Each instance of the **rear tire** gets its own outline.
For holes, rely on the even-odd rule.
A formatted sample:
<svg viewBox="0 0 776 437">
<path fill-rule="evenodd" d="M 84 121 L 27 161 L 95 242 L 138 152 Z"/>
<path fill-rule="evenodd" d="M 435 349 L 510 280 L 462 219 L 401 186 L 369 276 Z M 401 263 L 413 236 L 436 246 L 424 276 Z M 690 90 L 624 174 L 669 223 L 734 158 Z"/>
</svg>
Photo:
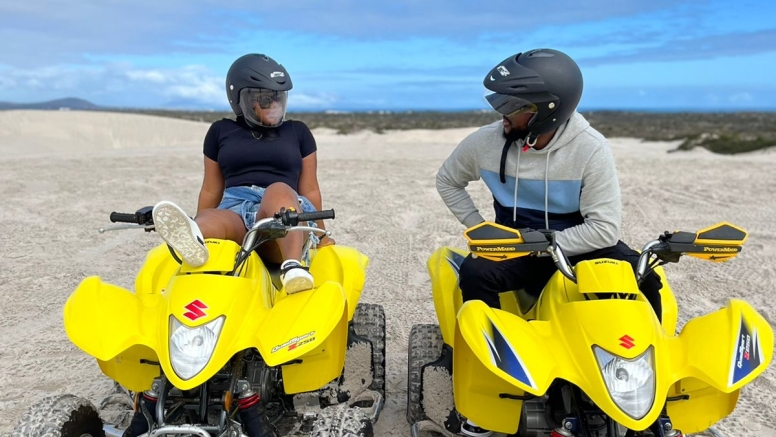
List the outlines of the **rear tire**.
<svg viewBox="0 0 776 437">
<path fill-rule="evenodd" d="M 80 437 L 84 436 L 99 437 L 105 437 L 102 420 L 93 404 L 87 400 L 71 395 L 58 395 L 45 398 L 30 408 L 17 425 L 12 433 L 12 437 Z"/>
<path fill-rule="evenodd" d="M 324 408 L 319 414 L 314 423 L 310 437 L 373 437 L 373 428 L 370 419 L 360 409 L 351 407 L 341 406 Z"/>
<path fill-rule="evenodd" d="M 408 372 L 407 405 L 406 418 L 411 425 L 420 421 L 428 419 L 421 404 L 422 378 L 422 369 L 424 365 L 437 360 L 441 357 L 444 343 L 440 328 L 435 324 L 414 325 L 409 336 L 408 355 Z"/>
<path fill-rule="evenodd" d="M 368 389 L 379 392 L 385 398 L 385 348 L 386 328 L 384 308 L 380 305 L 376 304 L 359 303 L 355 310 L 353 318 L 353 327 L 357 335 L 365 338 L 371 341 L 372 345 L 372 365 L 374 373 L 372 382 Z"/>
</svg>

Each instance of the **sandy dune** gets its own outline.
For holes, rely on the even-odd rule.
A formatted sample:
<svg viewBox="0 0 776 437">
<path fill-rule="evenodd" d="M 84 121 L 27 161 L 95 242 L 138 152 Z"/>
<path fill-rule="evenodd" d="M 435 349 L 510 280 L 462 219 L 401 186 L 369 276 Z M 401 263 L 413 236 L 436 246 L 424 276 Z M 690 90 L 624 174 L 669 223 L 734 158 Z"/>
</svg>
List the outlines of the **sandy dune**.
<svg viewBox="0 0 776 437">
<path fill-rule="evenodd" d="M 129 212 L 162 199 L 172 200 L 194 212 L 202 173 L 202 141 L 208 124 L 137 115 L 69 112 L 0 112 L 0 226 L 3 232 L 0 255 L 0 434 L 8 433 L 30 404 L 50 393 L 76 393 L 98 402 L 112 386 L 92 360 L 69 343 L 62 328 L 61 309 L 68 295 L 85 275 L 98 275 L 111 282 L 130 288 L 146 251 L 158 243 L 158 235 L 132 231 L 98 234 L 96 229 L 107 224 L 110 211 Z M 463 246 L 462 228 L 435 193 L 435 171 L 453 148 L 471 129 L 390 132 L 382 135 L 366 132 L 341 137 L 326 129 L 314 131 L 319 145 L 319 170 L 325 206 L 336 208 L 338 218 L 329 225 L 339 243 L 357 247 L 371 257 L 364 300 L 385 306 L 388 328 L 387 404 L 375 431 L 378 437 L 410 435 L 404 415 L 406 388 L 406 343 L 412 324 L 433 322 L 434 317 L 425 260 L 440 245 Z M 666 153 L 677 144 L 643 142 L 633 139 L 611 139 L 621 180 L 625 213 L 623 240 L 637 247 L 666 230 L 696 230 L 725 219 L 750 231 L 748 243 L 739 258 L 721 265 L 689 259 L 666 268 L 679 301 L 681 321 L 715 310 L 729 298 L 748 299 L 772 324 L 776 323 L 776 305 L 772 294 L 776 289 L 776 225 L 773 195 L 776 191 L 776 153 L 763 152 L 740 156 L 718 156 L 706 152 Z M 719 425 L 733 435 L 776 435 L 776 372 L 773 367 L 743 392 L 737 411 Z M 483 184 L 475 183 L 471 188 L 480 210 L 490 212 L 491 200 Z"/>
</svg>

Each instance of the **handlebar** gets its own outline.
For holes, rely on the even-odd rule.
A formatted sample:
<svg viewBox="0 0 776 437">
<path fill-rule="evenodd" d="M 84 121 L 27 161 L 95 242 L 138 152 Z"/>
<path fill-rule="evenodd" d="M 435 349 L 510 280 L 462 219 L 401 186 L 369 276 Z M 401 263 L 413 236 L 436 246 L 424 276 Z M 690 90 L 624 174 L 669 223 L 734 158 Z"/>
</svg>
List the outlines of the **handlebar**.
<svg viewBox="0 0 776 437">
<path fill-rule="evenodd" d="M 104 228 L 100 228 L 98 232 L 102 233 L 106 231 L 110 231 L 122 229 L 136 228 L 143 229 L 147 232 L 154 231 L 152 212 L 153 208 L 152 206 L 147 206 L 137 210 L 135 213 L 129 213 L 111 212 L 109 218 L 112 223 L 123 223 L 125 224 Z"/>
<path fill-rule="evenodd" d="M 282 210 L 271 217 L 258 220 L 246 234 L 243 240 L 241 254 L 236 263 L 234 271 L 236 274 L 240 265 L 245 259 L 249 253 L 253 251 L 256 247 L 266 241 L 285 237 L 289 232 L 296 231 L 303 231 L 312 232 L 325 235 L 330 235 L 330 231 L 312 226 L 297 225 L 301 222 L 304 223 L 311 221 L 315 221 L 335 218 L 335 213 L 333 209 L 306 213 L 299 213 L 292 209 L 280 209 Z M 260 240 L 258 234 L 260 233 L 263 234 Z"/>
<path fill-rule="evenodd" d="M 335 213 L 333 209 L 304 213 L 305 212 L 299 213 L 292 209 L 283 209 L 274 215 L 274 219 L 280 219 L 284 226 L 296 226 L 300 222 L 314 221 L 330 219 L 335 219 Z"/>
<path fill-rule="evenodd" d="M 575 271 L 563 250 L 556 240 L 556 231 L 547 229 L 517 229 L 513 231 L 508 229 L 499 229 L 500 225 L 493 225 L 492 227 L 476 228 L 465 236 L 469 239 L 469 248 L 473 255 L 499 260 L 524 256 L 550 256 L 558 269 L 564 276 L 573 282 L 577 282 Z M 663 262 L 670 262 L 665 250 L 665 243 L 661 238 L 645 245 L 639 258 L 636 273 L 637 282 L 640 283 L 651 270 L 650 260 L 653 255 L 657 255 Z M 512 232 L 519 231 L 519 241 L 515 241 Z"/>
<path fill-rule="evenodd" d="M 136 215 L 134 214 L 127 213 L 111 212 L 110 217 L 109 216 L 111 222 L 116 223 L 116 222 L 127 223 L 140 224 Z"/>
</svg>

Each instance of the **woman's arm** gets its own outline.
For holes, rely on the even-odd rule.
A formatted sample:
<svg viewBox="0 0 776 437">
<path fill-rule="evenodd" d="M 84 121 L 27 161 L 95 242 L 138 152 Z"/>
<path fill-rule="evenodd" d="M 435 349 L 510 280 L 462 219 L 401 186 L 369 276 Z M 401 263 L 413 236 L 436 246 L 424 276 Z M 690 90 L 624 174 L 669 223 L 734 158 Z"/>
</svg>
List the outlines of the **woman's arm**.
<svg viewBox="0 0 776 437">
<path fill-rule="evenodd" d="M 201 212 L 202 210 L 216 208 L 222 200 L 225 182 L 222 172 L 217 162 L 205 156 L 204 159 L 204 176 L 201 190 L 199 195 L 197 213 Z"/>
<path fill-rule="evenodd" d="M 306 197 L 315 207 L 318 211 L 323 210 L 320 189 L 317 177 L 317 153 L 314 152 L 302 159 L 302 168 L 299 180 L 298 191 L 300 195 Z M 329 244 L 333 244 L 333 240 L 328 237 L 323 237 L 319 246 L 324 246 Z M 321 229 L 325 229 L 324 221 L 320 220 L 315 223 Z"/>
</svg>

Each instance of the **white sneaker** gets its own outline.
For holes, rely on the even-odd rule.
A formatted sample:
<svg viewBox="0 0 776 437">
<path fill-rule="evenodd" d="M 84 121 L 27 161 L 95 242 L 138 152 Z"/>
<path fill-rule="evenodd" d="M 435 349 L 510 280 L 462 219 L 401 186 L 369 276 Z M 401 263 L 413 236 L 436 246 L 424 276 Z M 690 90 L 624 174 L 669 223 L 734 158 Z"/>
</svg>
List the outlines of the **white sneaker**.
<svg viewBox="0 0 776 437">
<path fill-rule="evenodd" d="M 471 437 L 487 437 L 492 435 L 493 431 L 486 430 L 478 426 L 472 421 L 467 419 L 466 422 L 461 425 L 461 434 Z"/>
<path fill-rule="evenodd" d="M 307 269 L 304 268 L 299 261 L 291 259 L 284 261 L 281 265 L 281 281 L 287 294 L 292 294 L 297 292 L 309 290 L 314 287 L 314 283 L 313 278 Z"/>
<path fill-rule="evenodd" d="M 205 245 L 203 236 L 198 226 L 181 208 L 169 201 L 161 201 L 153 207 L 153 219 L 156 231 L 165 242 L 175 250 L 186 263 L 194 267 L 200 267 L 208 261 L 208 251 Z"/>
</svg>

